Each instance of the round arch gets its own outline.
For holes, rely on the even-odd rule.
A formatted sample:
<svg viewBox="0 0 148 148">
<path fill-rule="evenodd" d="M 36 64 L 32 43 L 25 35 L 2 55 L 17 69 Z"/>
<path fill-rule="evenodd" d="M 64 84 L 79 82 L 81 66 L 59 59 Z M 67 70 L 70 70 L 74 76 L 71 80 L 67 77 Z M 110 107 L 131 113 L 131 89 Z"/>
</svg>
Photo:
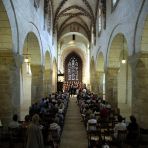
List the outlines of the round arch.
<svg viewBox="0 0 148 148">
<path fill-rule="evenodd" d="M 110 48 L 108 53 L 107 66 L 110 67 L 114 67 L 119 68 L 120 66 L 121 60 L 124 58 L 126 61 L 128 53 L 127 41 L 125 37 L 122 33 L 118 33 L 113 39 L 111 43 Z"/>
<path fill-rule="evenodd" d="M 144 27 L 141 40 L 141 46 L 140 50 L 143 52 L 148 52 L 148 14 L 145 20 Z"/>
<path fill-rule="evenodd" d="M 128 52 L 129 52 L 126 38 L 125 38 L 124 34 L 120 33 L 119 33 L 115 35 L 111 43 L 108 55 L 107 63 L 106 76 L 106 89 L 107 97 L 112 105 L 115 107 L 119 107 L 122 114 L 128 118 L 131 113 L 131 105 L 132 95 L 131 97 L 132 88 L 128 89 L 128 85 L 131 86 L 131 80 L 132 78 L 130 70 L 130 66 L 128 62 Z"/>
<path fill-rule="evenodd" d="M 22 76 L 24 81 L 23 82 L 24 98 L 25 98 L 27 91 L 28 93 L 28 100 L 31 100 L 31 103 L 33 103 L 35 102 L 43 96 L 43 69 L 41 59 L 41 53 L 39 41 L 37 37 L 33 32 L 29 32 L 26 36 L 24 43 L 23 52 L 24 61 L 22 66 L 23 70 L 23 76 Z M 25 60 L 28 59 L 27 61 Z M 29 93 L 30 91 L 30 95 Z M 28 81 L 25 81 L 26 80 Z M 25 89 L 26 88 L 28 89 Z M 32 89 L 29 89 L 30 88 Z"/>
</svg>

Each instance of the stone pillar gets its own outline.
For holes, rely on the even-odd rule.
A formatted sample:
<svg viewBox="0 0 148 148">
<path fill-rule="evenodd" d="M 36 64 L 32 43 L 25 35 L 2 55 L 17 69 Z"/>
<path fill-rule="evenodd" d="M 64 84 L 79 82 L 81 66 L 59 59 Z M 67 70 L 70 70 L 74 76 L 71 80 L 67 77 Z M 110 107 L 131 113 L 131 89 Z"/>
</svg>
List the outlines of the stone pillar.
<svg viewBox="0 0 148 148">
<path fill-rule="evenodd" d="M 105 80 L 106 84 L 106 99 L 113 107 L 117 107 L 117 77 L 119 68 L 107 68 L 106 71 L 106 82 Z"/>
<path fill-rule="evenodd" d="M 133 90 L 132 94 L 132 114 L 136 116 L 137 120 L 141 127 L 146 128 L 148 128 L 148 54 L 144 53 L 138 53 L 138 54 L 129 58 L 130 63 L 132 63 L 132 79 L 133 77 L 132 86 Z"/>
<path fill-rule="evenodd" d="M 48 96 L 49 92 L 49 87 L 50 81 L 49 83 L 50 78 L 50 74 L 51 76 L 50 71 L 49 69 L 45 69 L 44 72 L 44 96 Z"/>
<path fill-rule="evenodd" d="M 29 73 L 28 68 L 28 63 L 25 63 L 25 61 L 22 65 L 22 74 L 21 72 L 22 76 L 22 89 L 21 89 L 22 91 L 20 101 L 20 119 L 23 120 L 24 120 L 25 114 L 26 116 L 29 112 L 29 108 L 31 105 L 31 89 L 32 75 L 33 74 Z"/>
<path fill-rule="evenodd" d="M 99 95 L 102 96 L 103 96 L 103 78 L 104 72 L 99 71 L 98 74 L 98 85 Z"/>
<path fill-rule="evenodd" d="M 57 70 L 55 69 L 53 69 L 52 74 L 52 92 L 56 92 L 57 88 Z"/>
<path fill-rule="evenodd" d="M 91 78 L 90 76 L 91 80 L 90 78 L 91 86 L 91 91 L 95 93 L 96 93 L 96 86 L 98 85 L 98 81 L 96 77 L 97 75 L 95 69 L 92 69 L 90 72 L 91 76 L 90 74 Z"/>
<path fill-rule="evenodd" d="M 0 110 L 0 114 L 1 120 L 4 125 L 7 125 L 12 118 L 12 115 L 16 113 L 17 114 L 19 115 L 20 111 L 20 80 L 21 76 L 20 67 L 22 59 L 20 55 L 15 54 L 10 51 L 1 51 L 0 54 L 0 78 L 1 76 L 0 83 L 0 93 L 1 97 L 0 102 L 1 105 Z"/>
<path fill-rule="evenodd" d="M 14 114 L 18 114 L 19 118 L 20 118 L 21 115 L 20 114 L 21 101 L 22 95 L 22 83 L 21 79 L 22 81 L 21 67 L 23 59 L 24 58 L 20 55 L 13 53 L 13 58 L 12 56 L 9 60 L 8 58 L 9 63 L 8 61 L 9 69 L 9 86 L 7 87 L 10 87 L 10 93 L 9 93 L 11 100 L 12 101 L 7 103 L 9 104 L 6 104 L 6 106 L 12 103 L 12 107 L 11 118 L 12 121 L 12 115 Z M 9 116 L 8 117 L 9 119 Z"/>
<path fill-rule="evenodd" d="M 32 103 L 33 103 L 39 100 L 44 96 L 43 94 L 43 90 L 44 86 L 43 82 L 44 78 L 43 80 L 44 77 L 43 72 L 43 67 L 40 65 L 31 65 L 32 79 Z"/>
</svg>

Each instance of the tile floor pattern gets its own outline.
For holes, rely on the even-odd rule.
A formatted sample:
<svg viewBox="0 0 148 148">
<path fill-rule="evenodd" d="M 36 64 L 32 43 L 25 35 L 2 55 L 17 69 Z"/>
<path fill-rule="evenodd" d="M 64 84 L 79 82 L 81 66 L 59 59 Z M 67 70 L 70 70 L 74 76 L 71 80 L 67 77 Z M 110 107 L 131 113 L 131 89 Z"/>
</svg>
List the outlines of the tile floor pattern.
<svg viewBox="0 0 148 148">
<path fill-rule="evenodd" d="M 61 141 L 60 148 L 87 148 L 88 146 L 87 136 L 85 128 L 83 122 L 81 122 L 81 116 L 78 105 L 77 105 L 76 101 L 76 97 L 71 97 L 69 102 L 69 106 L 68 107 L 66 116 L 65 121 L 63 132 L 61 137 Z"/>
</svg>

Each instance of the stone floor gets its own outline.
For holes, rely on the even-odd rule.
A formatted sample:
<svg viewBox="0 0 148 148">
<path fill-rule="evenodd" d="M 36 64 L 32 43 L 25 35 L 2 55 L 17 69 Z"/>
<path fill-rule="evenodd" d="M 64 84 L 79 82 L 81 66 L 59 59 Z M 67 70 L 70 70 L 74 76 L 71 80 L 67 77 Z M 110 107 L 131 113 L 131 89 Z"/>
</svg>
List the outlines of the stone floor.
<svg viewBox="0 0 148 148">
<path fill-rule="evenodd" d="M 63 132 L 61 137 L 61 141 L 60 148 L 87 148 L 88 146 L 87 136 L 85 128 L 83 122 L 81 122 L 81 114 L 80 116 L 79 108 L 76 102 L 76 98 L 75 97 L 71 97 L 69 102 L 69 106 L 68 107 L 66 116 L 65 121 Z"/>
</svg>

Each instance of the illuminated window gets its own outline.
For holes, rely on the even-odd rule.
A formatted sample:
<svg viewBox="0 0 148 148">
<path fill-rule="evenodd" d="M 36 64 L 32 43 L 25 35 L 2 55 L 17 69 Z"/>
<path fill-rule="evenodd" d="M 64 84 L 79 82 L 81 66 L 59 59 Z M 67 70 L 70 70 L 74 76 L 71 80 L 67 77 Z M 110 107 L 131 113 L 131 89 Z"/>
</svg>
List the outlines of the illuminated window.
<svg viewBox="0 0 148 148">
<path fill-rule="evenodd" d="M 71 57 L 68 64 L 68 80 L 73 80 L 71 81 L 76 80 L 78 80 L 78 70 L 79 64 L 78 66 L 78 61 L 75 57 Z"/>
<path fill-rule="evenodd" d="M 115 5 L 117 2 L 117 0 L 112 0 L 113 7 L 114 5 L 115 7 Z"/>
<path fill-rule="evenodd" d="M 99 33 L 101 32 L 102 26 L 102 22 L 101 9 L 99 9 L 98 12 L 98 21 Z"/>
<path fill-rule="evenodd" d="M 112 10 L 114 10 L 117 5 L 117 3 L 120 1 L 118 0 L 112 0 Z"/>
</svg>

